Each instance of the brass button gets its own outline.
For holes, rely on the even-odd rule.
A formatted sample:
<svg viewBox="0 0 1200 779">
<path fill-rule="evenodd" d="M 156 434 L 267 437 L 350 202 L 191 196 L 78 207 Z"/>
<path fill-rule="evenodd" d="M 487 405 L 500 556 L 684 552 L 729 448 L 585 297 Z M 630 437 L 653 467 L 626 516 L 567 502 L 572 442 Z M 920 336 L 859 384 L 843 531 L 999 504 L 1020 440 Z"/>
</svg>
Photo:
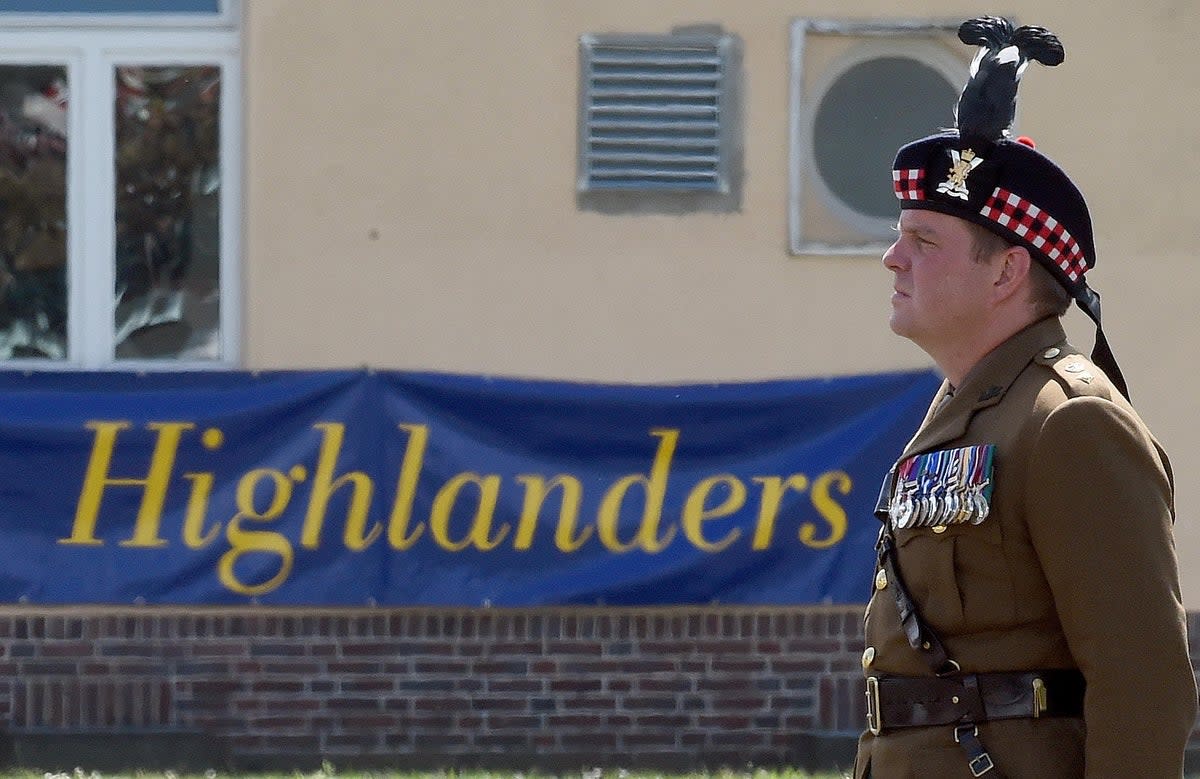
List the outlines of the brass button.
<svg viewBox="0 0 1200 779">
<path fill-rule="evenodd" d="M 1047 359 L 1052 359 L 1058 356 L 1061 352 L 1060 348 L 1055 347 L 1051 347 L 1043 352 L 1042 358 Z"/>
<path fill-rule="evenodd" d="M 864 651 L 862 655 L 862 666 L 864 670 L 869 669 L 875 658 L 876 651 L 873 646 L 868 646 Z"/>
<path fill-rule="evenodd" d="M 940 534 L 944 533 L 948 529 L 946 525 L 938 525 L 932 527 L 931 530 L 936 534 Z"/>
<path fill-rule="evenodd" d="M 957 704 L 961 701 L 960 700 L 959 696 L 952 696 L 952 703 Z"/>
<path fill-rule="evenodd" d="M 880 569 L 877 573 L 875 579 L 875 586 L 877 590 L 882 590 L 886 588 L 888 584 L 886 570 Z"/>
</svg>

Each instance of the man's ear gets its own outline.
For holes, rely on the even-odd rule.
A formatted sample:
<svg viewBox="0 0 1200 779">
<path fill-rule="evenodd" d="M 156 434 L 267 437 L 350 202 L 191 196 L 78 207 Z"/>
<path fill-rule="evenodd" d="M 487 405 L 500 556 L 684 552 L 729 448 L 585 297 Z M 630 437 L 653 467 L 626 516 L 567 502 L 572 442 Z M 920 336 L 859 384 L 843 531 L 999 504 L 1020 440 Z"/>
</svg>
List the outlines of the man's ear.
<svg viewBox="0 0 1200 779">
<path fill-rule="evenodd" d="M 1029 252 L 1024 246 L 1013 245 L 998 254 L 996 260 L 997 264 L 993 287 L 997 302 L 1007 299 L 1025 287 L 1030 274 L 1032 258 Z"/>
</svg>

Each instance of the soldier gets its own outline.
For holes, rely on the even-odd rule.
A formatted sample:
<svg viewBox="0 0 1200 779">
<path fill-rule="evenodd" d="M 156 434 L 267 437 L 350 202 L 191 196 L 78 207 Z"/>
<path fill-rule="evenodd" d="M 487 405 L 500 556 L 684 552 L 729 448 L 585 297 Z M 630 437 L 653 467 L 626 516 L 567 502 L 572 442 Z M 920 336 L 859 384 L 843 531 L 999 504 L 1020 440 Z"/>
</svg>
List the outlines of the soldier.
<svg viewBox="0 0 1200 779">
<path fill-rule="evenodd" d="M 1196 713 L 1196 688 L 1189 657 L 1173 541 L 1173 479 L 1167 456 L 1127 400 L 1125 384 L 1100 327 L 1099 297 L 1088 287 L 1084 274 L 1096 263 L 1090 217 L 1082 195 L 1067 175 L 1024 138 L 1009 138 L 1018 79 L 1031 59 L 1054 66 L 1064 59 L 1059 40 L 1042 28 L 1012 26 L 1002 18 L 986 17 L 962 24 L 960 39 L 981 46 L 957 109 L 957 130 L 916 141 L 900 149 L 892 172 L 900 202 L 899 235 L 882 260 L 895 277 L 890 326 L 928 353 L 946 376 L 928 414 L 885 481 L 876 511 L 883 523 L 865 630 L 868 728 L 859 741 L 854 777 L 942 779 L 977 776 L 1048 779 L 1182 776 L 1184 751 Z M 1060 320 L 1074 299 L 1097 325 L 1097 346 L 1090 360 L 1067 342 Z"/>
</svg>

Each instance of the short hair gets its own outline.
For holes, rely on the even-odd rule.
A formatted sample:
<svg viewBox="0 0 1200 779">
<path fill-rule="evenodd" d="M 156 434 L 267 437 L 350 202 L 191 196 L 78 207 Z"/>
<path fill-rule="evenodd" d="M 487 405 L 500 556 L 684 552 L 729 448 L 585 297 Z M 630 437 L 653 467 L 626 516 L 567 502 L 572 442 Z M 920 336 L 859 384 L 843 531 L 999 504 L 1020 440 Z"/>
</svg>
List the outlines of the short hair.
<svg viewBox="0 0 1200 779">
<path fill-rule="evenodd" d="M 1070 293 L 1041 262 L 1035 261 L 1032 265 L 1030 272 L 1031 280 L 1031 301 L 1034 305 L 1038 318 L 1044 318 L 1052 315 L 1060 317 L 1066 314 L 1070 307 L 1073 298 Z"/>
<path fill-rule="evenodd" d="M 1039 319 L 1053 315 L 1061 317 L 1069 310 L 1072 299 L 1070 293 L 1031 251 L 1032 261 L 1030 269 L 1030 300 Z M 974 260 L 979 263 L 985 263 L 990 257 L 1015 245 L 1014 243 L 994 232 L 974 223 L 968 223 L 973 233 L 973 242 Z"/>
<path fill-rule="evenodd" d="M 996 233 L 979 225 L 967 222 L 972 233 L 974 257 L 975 262 L 983 264 L 993 255 L 1008 249 L 1014 244 Z"/>
</svg>

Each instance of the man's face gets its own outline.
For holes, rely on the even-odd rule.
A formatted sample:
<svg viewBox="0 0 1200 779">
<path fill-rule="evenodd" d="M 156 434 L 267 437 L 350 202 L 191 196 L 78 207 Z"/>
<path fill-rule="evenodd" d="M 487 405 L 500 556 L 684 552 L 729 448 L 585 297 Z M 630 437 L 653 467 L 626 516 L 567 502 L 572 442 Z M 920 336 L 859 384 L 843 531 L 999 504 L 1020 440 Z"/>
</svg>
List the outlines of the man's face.
<svg viewBox="0 0 1200 779">
<path fill-rule="evenodd" d="M 976 263 L 974 234 L 969 222 L 933 211 L 911 209 L 901 211 L 898 226 L 899 237 L 883 256 L 883 263 L 894 275 L 890 326 L 894 333 L 908 338 L 932 354 L 954 347 L 958 343 L 969 344 L 988 316 L 988 301 L 994 278 L 992 262 Z"/>
</svg>

